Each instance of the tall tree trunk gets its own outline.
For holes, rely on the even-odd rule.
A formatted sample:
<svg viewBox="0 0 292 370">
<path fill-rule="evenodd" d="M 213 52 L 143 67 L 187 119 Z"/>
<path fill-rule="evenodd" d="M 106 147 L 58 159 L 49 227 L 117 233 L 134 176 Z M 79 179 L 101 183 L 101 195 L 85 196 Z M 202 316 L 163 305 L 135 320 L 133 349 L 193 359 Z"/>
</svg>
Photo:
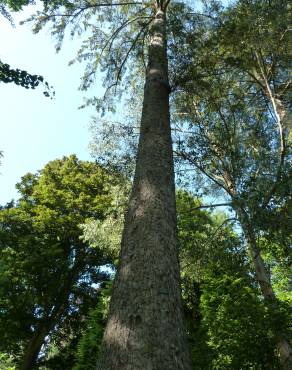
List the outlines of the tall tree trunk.
<svg viewBox="0 0 292 370">
<path fill-rule="evenodd" d="M 190 355 L 187 346 L 182 314 L 176 222 L 175 192 L 169 109 L 169 88 L 166 43 L 166 14 L 158 9 L 151 28 L 151 39 L 149 47 L 149 58 L 144 89 L 144 96 L 138 152 L 134 182 L 125 224 L 121 248 L 120 263 L 114 283 L 109 316 L 101 348 L 101 355 L 97 365 L 97 369 L 108 370 L 130 369 L 135 370 L 168 370 L 191 369 Z"/>
<path fill-rule="evenodd" d="M 255 269 L 256 279 L 259 285 L 264 298 L 268 302 L 272 304 L 271 307 L 273 307 L 275 311 L 278 311 L 278 302 L 272 287 L 269 274 L 267 270 L 259 249 L 257 243 L 255 234 L 252 226 L 248 218 L 248 216 L 244 210 L 238 210 L 238 214 L 241 225 L 246 239 L 248 244 L 249 249 Z M 286 333 L 282 332 L 277 332 L 277 347 L 280 359 L 284 370 L 292 370 L 292 347 L 287 338 Z"/>
<path fill-rule="evenodd" d="M 26 349 L 24 357 L 20 366 L 20 370 L 30 370 L 34 368 L 37 359 L 39 355 L 39 353 L 44 342 L 45 338 L 48 333 L 48 329 L 46 325 L 42 323 L 35 331 Z"/>
<path fill-rule="evenodd" d="M 49 317 L 43 319 L 37 327 L 30 340 L 25 350 L 23 358 L 20 366 L 20 370 L 31 370 L 35 368 L 36 364 L 41 348 L 45 341 L 46 335 L 47 337 L 54 326 L 60 319 L 63 313 L 68 302 L 69 290 L 70 286 L 72 283 L 73 275 L 70 275 L 65 285 L 63 285 L 59 296 L 58 303 L 54 307 L 50 309 L 51 313 Z"/>
</svg>

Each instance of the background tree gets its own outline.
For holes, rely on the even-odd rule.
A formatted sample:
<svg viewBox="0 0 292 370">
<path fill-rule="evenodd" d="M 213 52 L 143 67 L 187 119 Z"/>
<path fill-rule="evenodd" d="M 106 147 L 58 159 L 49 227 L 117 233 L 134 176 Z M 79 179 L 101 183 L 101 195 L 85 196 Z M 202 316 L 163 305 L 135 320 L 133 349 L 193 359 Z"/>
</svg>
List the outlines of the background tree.
<svg viewBox="0 0 292 370">
<path fill-rule="evenodd" d="M 31 369 L 39 359 L 40 350 L 45 353 L 49 341 L 61 345 L 65 338 L 76 337 L 82 321 L 83 316 L 98 298 L 95 285 L 109 278 L 108 273 L 100 269 L 101 266 L 111 262 L 110 252 L 103 246 L 92 248 L 81 238 L 82 232 L 80 225 L 92 217 L 102 222 L 113 209 L 112 203 L 113 197 L 109 187 L 118 185 L 119 177 L 114 177 L 95 163 L 80 161 L 74 155 L 50 162 L 38 174 L 26 174 L 17 186 L 21 196 L 16 205 L 12 203 L 2 209 L 0 213 L 1 221 L 1 295 L 1 349 L 9 353 L 16 354 L 21 369 Z"/>
<path fill-rule="evenodd" d="M 78 57 L 89 61 L 82 88 L 87 89 L 92 82 L 98 61 L 105 70 L 106 89 L 105 99 L 111 109 L 114 105 L 109 92 L 114 87 L 118 97 L 124 86 L 119 90 L 117 83 L 123 75 L 126 82 L 142 67 L 145 54 L 148 60 L 137 167 L 122 246 L 121 262 L 113 292 L 113 300 L 108 329 L 106 330 L 101 368 L 111 368 L 123 365 L 145 367 L 150 356 L 154 362 L 161 343 L 168 339 L 164 352 L 171 357 L 160 359 L 159 367 L 187 366 L 188 360 L 178 360 L 172 348 L 184 348 L 183 339 L 177 344 L 171 333 L 156 333 L 154 340 L 146 329 L 152 324 L 156 331 L 165 330 L 168 324 L 162 327 L 164 320 L 160 318 L 155 326 L 150 318 L 153 300 L 159 305 L 152 312 L 160 312 L 162 318 L 170 311 L 171 300 L 163 299 L 157 282 L 147 287 L 160 270 L 162 276 L 170 275 L 165 266 L 177 266 L 177 253 L 169 254 L 169 246 L 176 244 L 169 240 L 169 225 L 175 225 L 174 199 L 168 97 L 170 91 L 166 47 L 166 33 L 171 34 L 171 27 L 166 28 L 166 9 L 174 27 L 169 50 L 172 71 L 181 78 L 173 85 L 177 87 L 178 106 L 184 108 L 175 113 L 184 118 L 183 129 L 191 122 L 192 138 L 178 144 L 178 151 L 184 159 L 195 166 L 220 189 L 224 190 L 231 198 L 233 206 L 240 220 L 252 257 L 257 277 L 268 308 L 269 301 L 276 315 L 280 306 L 275 296 L 257 239 L 263 227 L 263 213 L 271 208 L 276 208 L 276 199 L 281 195 L 279 183 L 285 184 L 288 177 L 286 120 L 289 115 L 278 107 L 284 104 L 283 96 L 290 91 L 290 81 L 277 83 L 279 78 L 286 78 L 287 63 L 278 64 L 280 73 L 271 73 L 269 64 L 272 57 L 277 56 L 271 36 L 280 25 L 278 15 L 288 8 L 269 2 L 263 4 L 270 9 L 261 8 L 261 2 L 253 2 L 249 8 L 246 2 L 241 1 L 224 13 L 214 1 L 208 12 L 202 15 L 193 14 L 181 4 L 160 2 L 134 3 L 66 3 L 62 9 L 54 3 L 46 14 L 39 14 L 36 32 L 47 22 L 53 20 L 53 32 L 61 42 L 66 26 L 73 25 L 73 32 L 81 32 L 83 27 L 94 31 L 94 37 L 87 39 Z M 249 61 L 244 52 L 240 54 L 248 63 L 244 64 L 238 56 L 238 47 L 231 52 L 224 44 L 224 32 L 232 33 L 233 28 L 240 31 L 237 35 L 241 36 L 248 35 L 247 42 L 256 52 Z M 290 352 L 286 329 L 282 324 L 278 331 L 278 346 L 284 363 L 290 361 Z M 250 60 L 256 63 L 260 77 L 250 81 Z M 165 295 L 179 302 L 179 293 L 173 294 L 179 285 L 175 282 Z M 257 33 L 261 35 L 263 59 L 257 51 L 261 46 L 255 43 Z M 285 30 L 280 30 L 279 44 L 287 43 Z M 126 72 L 127 63 L 138 60 L 142 61 Z M 102 31 L 92 19 L 108 23 Z M 178 67 L 184 68 L 186 64 L 195 67 L 178 74 Z M 254 29 L 250 25 L 254 23 L 258 26 L 256 37 L 250 37 Z M 167 245 L 161 254 L 157 255 L 157 245 Z M 149 289 L 154 294 L 149 298 L 140 293 Z M 89 103 L 101 106 L 101 99 L 92 99 Z M 165 322 L 181 322 L 180 313 L 175 312 L 179 320 L 173 319 Z M 276 94 L 281 95 L 281 103 L 277 108 Z M 263 40 L 266 31 L 272 29 L 266 40 L 269 46 Z M 237 56 L 236 66 L 229 56 L 233 54 Z M 270 107 L 274 109 L 276 121 L 269 112 Z M 174 267 L 172 276 L 177 276 L 178 267 Z M 241 27 L 247 18 L 251 22 Z M 104 47 L 95 51 L 97 44 Z M 165 260 L 171 254 L 172 262 Z M 149 266 L 153 266 L 154 271 L 149 271 Z"/>
<path fill-rule="evenodd" d="M 254 2 L 249 4 L 240 1 L 225 12 L 217 7 L 210 8 L 208 17 L 195 26 L 193 34 L 185 48 L 186 54 L 181 62 L 184 67 L 186 61 L 192 59 L 193 63 L 185 71 L 185 75 L 178 82 L 177 104 L 178 110 L 177 121 L 181 122 L 177 152 L 181 157 L 203 175 L 208 184 L 213 184 L 213 189 L 219 189 L 222 195 L 231 199 L 232 207 L 237 214 L 253 261 L 256 279 L 259 284 L 267 306 L 278 318 L 282 309 L 271 283 L 270 268 L 264 260 L 264 253 L 259 242 L 262 231 L 270 235 L 272 215 L 284 211 L 290 186 L 290 174 L 291 170 L 289 140 L 289 127 L 291 108 L 288 102 L 291 92 L 288 55 L 290 13 L 286 18 L 288 2 Z M 287 326 L 279 325 L 277 346 L 284 367 L 291 368 L 291 351 Z M 288 251 L 284 243 L 281 248 L 281 252 L 277 256 L 286 256 L 286 261 L 282 258 L 275 258 L 274 263 L 287 269 Z M 204 39 L 200 38 L 203 32 L 207 35 Z M 196 54 L 192 53 L 196 44 Z M 278 20 L 284 16 L 284 22 Z M 187 31 L 181 29 L 182 34 Z"/>
<path fill-rule="evenodd" d="M 96 360 L 99 356 L 100 352 L 100 348 L 108 316 L 109 306 L 112 284 L 108 283 L 107 285 L 103 287 L 101 292 L 102 298 L 98 303 L 96 307 L 92 308 L 86 320 L 86 328 L 82 334 L 81 338 L 78 344 L 78 348 L 75 357 L 76 361 L 74 365 L 73 370 L 88 370 L 96 368 Z"/>
<path fill-rule="evenodd" d="M 200 201 L 187 192 L 179 191 L 177 195 L 178 225 L 179 232 L 180 260 L 182 272 L 182 282 L 183 304 L 187 325 L 186 329 L 194 363 L 194 368 L 207 369 L 238 369 L 253 368 L 264 369 L 279 368 L 278 359 L 273 350 L 276 342 L 276 327 L 278 323 L 274 321 L 261 298 L 260 293 L 250 272 L 251 268 L 242 241 L 234 231 L 231 225 L 235 220 L 222 213 L 214 214 L 201 209 L 202 205 Z M 103 298 L 91 312 L 88 316 L 86 328 L 78 345 L 78 350 L 74 369 L 95 369 L 95 360 L 98 355 L 108 312 L 108 302 L 110 289 L 104 288 Z M 97 228 L 90 228 L 89 238 L 99 240 L 100 234 Z"/>
<path fill-rule="evenodd" d="M 106 103 L 111 103 L 109 89 L 115 88 L 114 92 L 120 93 L 117 83 L 122 76 L 131 78 L 143 65 L 145 54 L 147 62 L 140 136 L 133 188 L 123 234 L 120 263 L 113 288 L 113 293 L 108 325 L 105 334 L 100 362 L 100 368 L 114 368 L 118 366 L 137 367 L 157 366 L 161 368 L 189 368 L 190 364 L 183 329 L 179 283 L 178 249 L 177 250 L 174 181 L 169 112 L 169 94 L 171 90 L 169 85 L 166 38 L 167 34 L 166 13 L 170 1 L 150 1 L 145 3 L 101 2 L 92 3 L 82 2 L 74 4 L 65 3 L 62 9 L 53 4 L 45 14 L 38 13 L 34 31 L 38 31 L 48 21 L 53 21 L 53 33 L 61 42 L 66 28 L 71 25 L 72 33 L 79 32 L 85 27 L 94 31 L 94 36 L 85 41 L 78 58 L 89 60 L 82 86 L 85 90 L 92 82 L 98 61 L 105 73 L 105 82 L 107 89 L 105 95 Z M 137 56 L 141 62 L 125 74 L 129 61 L 137 60 Z M 94 99 L 90 102 L 100 107 L 100 99 Z M 181 8 L 174 3 L 174 13 Z M 172 322 L 177 323 L 175 332 L 172 328 Z M 162 279 L 164 283 L 163 293 L 160 287 Z M 101 28 L 102 22 L 108 22 L 106 27 Z"/>
</svg>

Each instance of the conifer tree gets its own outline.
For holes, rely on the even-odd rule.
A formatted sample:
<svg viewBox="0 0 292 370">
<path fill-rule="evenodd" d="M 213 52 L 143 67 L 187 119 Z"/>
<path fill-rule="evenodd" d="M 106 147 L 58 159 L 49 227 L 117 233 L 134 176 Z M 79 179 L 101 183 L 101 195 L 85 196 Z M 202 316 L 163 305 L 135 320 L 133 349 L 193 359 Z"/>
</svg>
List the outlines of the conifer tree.
<svg viewBox="0 0 292 370">
<path fill-rule="evenodd" d="M 87 89 L 94 79 L 97 63 L 106 73 L 105 84 L 107 89 L 103 101 L 95 98 L 88 102 L 100 107 L 106 101 L 108 107 L 114 107 L 113 93 L 116 98 L 136 72 L 145 66 L 145 81 L 140 133 L 134 180 L 123 232 L 119 265 L 113 286 L 113 290 L 108 321 L 104 336 L 98 365 L 98 369 L 191 369 L 190 357 L 183 323 L 176 223 L 175 191 L 169 104 L 169 97 L 171 90 L 169 81 L 167 47 L 167 12 L 170 5 L 170 0 L 149 0 L 145 2 L 101 1 L 90 1 L 53 3 L 45 14 L 38 13 L 34 31 L 38 31 L 47 21 L 53 21 L 53 33 L 62 41 L 66 27 L 71 25 L 72 34 L 81 31 L 83 26 L 93 31 L 92 36 L 85 40 L 77 59 L 85 59 L 89 60 L 83 81 L 83 88 Z M 125 73 L 130 61 L 136 61 L 134 65 Z M 123 75 L 125 85 L 118 85 Z"/>
</svg>

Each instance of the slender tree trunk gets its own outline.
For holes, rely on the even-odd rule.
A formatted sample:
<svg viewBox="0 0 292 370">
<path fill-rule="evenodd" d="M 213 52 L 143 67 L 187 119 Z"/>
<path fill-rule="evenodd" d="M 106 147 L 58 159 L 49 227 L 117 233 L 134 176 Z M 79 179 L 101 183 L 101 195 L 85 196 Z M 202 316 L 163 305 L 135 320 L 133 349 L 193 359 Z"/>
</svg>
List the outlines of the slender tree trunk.
<svg viewBox="0 0 292 370">
<path fill-rule="evenodd" d="M 261 254 L 257 244 L 256 237 L 253 229 L 244 211 L 241 211 L 239 215 L 240 222 L 246 239 L 252 260 L 255 270 L 257 282 L 258 282 L 262 293 L 265 299 L 273 300 L 275 299 L 275 295 L 271 285 L 270 278 L 269 274 L 267 270 L 264 262 L 261 256 Z"/>
<path fill-rule="evenodd" d="M 20 366 L 20 370 L 31 370 L 33 369 L 46 336 L 48 332 L 47 326 L 43 324 L 39 326 L 34 333 L 26 349 L 24 357 Z"/>
<path fill-rule="evenodd" d="M 145 84 L 140 137 L 134 182 L 128 210 L 126 217 L 121 249 L 120 263 L 114 284 L 109 316 L 101 348 L 101 355 L 97 365 L 97 369 L 108 370 L 130 369 L 135 370 L 168 370 L 191 369 L 190 357 L 185 336 L 185 330 L 183 324 L 176 225 L 175 192 L 169 109 L 169 89 L 166 44 L 166 17 L 164 11 L 158 10 L 152 25 L 148 64 Z"/>
<path fill-rule="evenodd" d="M 62 314 L 68 301 L 68 297 L 69 293 L 70 283 L 72 284 L 72 276 L 70 276 L 67 282 L 60 291 L 62 296 L 59 299 L 59 303 L 52 308 L 50 316 L 43 320 L 36 329 L 31 338 L 26 349 L 20 366 L 20 370 L 31 370 L 35 367 L 41 348 L 45 341 L 46 335 L 47 337 L 55 324 L 59 321 Z"/>
<path fill-rule="evenodd" d="M 248 244 L 249 249 L 255 269 L 256 274 L 256 278 L 259 285 L 264 298 L 267 302 L 271 303 L 276 312 L 278 309 L 278 302 L 272 287 L 269 274 L 267 270 L 259 249 L 257 243 L 255 234 L 252 226 L 248 219 L 248 217 L 244 211 L 240 210 L 238 213 L 240 222 L 246 239 Z M 278 332 L 277 335 L 277 347 L 281 363 L 282 363 L 283 369 L 288 370 L 292 370 L 292 348 L 290 343 L 286 336 L 286 333 Z"/>
</svg>

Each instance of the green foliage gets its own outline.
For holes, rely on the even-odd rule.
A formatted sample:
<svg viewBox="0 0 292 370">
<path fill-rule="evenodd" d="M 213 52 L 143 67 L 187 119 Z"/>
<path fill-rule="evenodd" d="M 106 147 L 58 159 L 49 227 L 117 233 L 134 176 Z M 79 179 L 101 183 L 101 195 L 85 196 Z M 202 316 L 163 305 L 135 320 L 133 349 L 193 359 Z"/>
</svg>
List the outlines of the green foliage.
<svg viewBox="0 0 292 370">
<path fill-rule="evenodd" d="M 154 4 L 150 1 L 145 3 L 141 2 L 127 2 L 117 1 L 113 5 L 99 0 L 92 3 L 80 1 L 72 2 L 67 1 L 59 2 L 49 2 L 47 8 L 44 12 L 38 12 L 28 20 L 34 23 L 33 31 L 38 32 L 47 25 L 51 25 L 51 34 L 57 40 L 56 49 L 60 50 L 66 31 L 73 37 L 86 35 L 82 41 L 82 45 L 75 59 L 70 64 L 77 62 L 86 62 L 85 72 L 82 79 L 81 89 L 86 91 L 94 82 L 98 67 L 102 73 L 105 92 L 104 97 L 94 97 L 87 100 L 83 106 L 92 105 L 103 113 L 107 111 L 114 112 L 117 103 L 126 89 L 135 77 L 140 75 L 144 69 L 150 23 L 154 18 Z"/>
<path fill-rule="evenodd" d="M 33 75 L 24 70 L 16 69 L 12 69 L 8 64 L 4 63 L 0 59 L 0 82 L 7 83 L 13 83 L 17 85 L 21 86 L 27 89 L 34 89 L 41 84 L 43 84 L 46 90 L 42 93 L 47 97 L 53 97 L 56 93 L 50 89 L 53 87 L 49 87 L 48 83 L 44 82 L 44 78 L 39 75 Z"/>
<path fill-rule="evenodd" d="M 0 3 L 0 14 L 9 21 L 12 26 L 14 26 L 13 18 L 12 17 L 10 13 L 10 10 L 15 11 L 21 10 L 22 5 L 27 5 L 28 3 L 27 1 L 23 2 L 23 0 L 12 1 L 10 0 L 1 0 Z"/>
<path fill-rule="evenodd" d="M 279 328 L 287 328 L 289 295 L 287 290 L 289 261 L 289 226 L 290 152 L 288 134 L 291 115 L 291 31 L 291 4 L 287 1 L 239 1 L 225 10 L 214 0 L 204 10 L 205 14 L 196 14 L 182 4 L 173 2 L 169 9 L 169 58 L 173 93 L 176 151 L 183 160 L 182 167 L 192 165 L 199 173 L 196 186 L 203 184 L 207 194 L 214 191 L 230 198 L 232 209 L 245 211 L 258 239 L 258 245 L 271 272 L 271 279 L 277 295 L 284 303 L 276 307 L 262 300 L 244 245 L 230 224 L 235 220 L 223 214 L 214 215 L 198 209 L 201 203 L 186 192 L 178 192 L 177 199 L 182 287 L 188 334 L 196 369 L 263 369 L 280 368 L 274 349 Z M 57 302 L 62 301 L 62 292 L 66 291 L 67 271 L 74 272 L 74 280 L 67 310 L 59 320 L 59 326 L 51 326 L 51 369 L 64 368 L 72 363 L 72 355 L 83 329 L 74 369 L 94 369 L 105 321 L 109 290 L 101 290 L 97 307 L 91 285 L 102 280 L 93 266 L 116 262 L 123 220 L 123 205 L 111 210 L 118 197 L 115 188 L 102 186 L 110 179 L 91 178 L 88 164 L 79 167 L 73 159 L 59 168 L 56 164 L 46 167 L 41 176 L 27 175 L 19 186 L 22 198 L 17 206 L 9 205 L 1 214 L 3 247 L 1 279 L 2 315 L 7 320 L 3 327 L 3 343 L 18 352 L 45 313 Z M 46 24 L 52 22 L 52 31 L 60 48 L 66 29 L 70 28 L 71 35 L 86 33 L 86 38 L 75 60 L 88 62 L 81 88 L 85 90 L 92 84 L 98 65 L 104 74 L 105 99 L 94 98 L 88 102 L 99 108 L 115 111 L 113 96 L 119 97 L 131 78 L 134 86 L 142 72 L 150 21 L 153 14 L 152 2 L 138 4 L 103 7 L 101 2 L 90 3 L 50 2 L 47 10 L 34 16 L 36 33 Z M 88 318 L 85 329 L 77 323 L 85 314 Z M 279 122 L 277 108 L 285 112 L 283 122 Z M 21 313 L 21 320 L 15 320 L 17 311 Z M 117 87 L 123 76 L 124 85 Z M 110 157 L 112 147 L 106 147 Z M 12 297 L 4 295 L 10 289 Z M 78 225 L 82 224 L 83 238 Z"/>
<path fill-rule="evenodd" d="M 256 1 L 252 2 L 238 1 L 226 10 L 210 6 L 206 10 L 206 17 L 201 17 L 193 26 L 192 33 L 182 26 L 178 34 L 179 48 L 185 39 L 183 56 L 178 56 L 182 72 L 177 74 L 176 84 L 178 88 L 175 98 L 177 110 L 182 113 L 175 116 L 176 122 L 180 125 L 178 150 L 187 161 L 197 169 L 205 178 L 206 191 L 221 189 L 221 194 L 233 197 L 234 207 L 245 207 L 252 219 L 252 223 L 262 229 L 276 208 L 291 189 L 290 172 L 291 165 L 289 153 L 288 135 L 291 117 L 291 56 L 289 24 L 291 24 L 291 12 L 287 11 L 290 6 L 289 1 Z M 284 119 L 280 123 L 276 115 L 284 115 Z"/>
<path fill-rule="evenodd" d="M 183 300 L 189 340 L 193 357 L 194 368 L 203 369 L 265 369 L 278 368 L 279 364 L 274 350 L 276 338 L 277 328 L 283 324 L 281 314 L 274 322 L 275 316 L 270 308 L 265 305 L 255 284 L 254 278 L 250 272 L 250 265 L 242 242 L 231 226 L 234 219 L 222 213 L 213 214 L 199 209 L 201 204 L 199 200 L 195 199 L 188 193 L 180 191 L 177 196 L 178 221 Z"/>
<path fill-rule="evenodd" d="M 200 210 L 201 202 L 185 192 L 179 191 L 177 195 L 177 203 L 179 227 L 180 256 L 182 271 L 182 288 L 188 335 L 193 355 L 194 366 L 201 369 L 263 369 L 278 368 L 277 359 L 274 353 L 275 329 L 284 323 L 277 322 L 264 304 L 254 283 L 247 257 L 240 240 L 233 230 L 230 223 L 231 219 L 222 214 L 213 215 L 209 212 Z M 96 299 L 82 302 L 83 307 L 79 306 L 80 314 L 74 319 L 68 320 L 63 316 L 67 325 L 60 325 L 52 337 L 48 350 L 47 358 L 41 361 L 45 369 L 94 369 L 106 321 L 111 285 L 101 285 Z M 48 170 L 46 180 L 37 179 L 32 175 L 26 175 L 20 187 L 22 194 L 22 207 L 37 197 L 59 213 L 66 203 L 70 210 L 82 210 L 83 194 L 79 200 L 71 186 L 83 186 L 82 182 L 91 183 L 89 176 L 80 177 L 78 182 L 74 182 L 74 157 L 60 166 L 63 172 Z M 109 222 L 104 230 L 101 220 L 101 231 L 97 226 L 92 234 L 85 232 L 87 240 L 98 238 L 93 247 L 98 251 L 108 252 L 111 257 L 116 255 L 116 238 L 120 238 L 121 231 L 115 223 Z M 116 213 L 116 222 L 122 222 L 121 211 L 124 207 L 122 192 L 114 186 L 107 194 L 108 207 L 98 207 L 93 209 L 101 216 L 104 210 L 105 218 Z M 21 314 L 26 306 L 28 314 L 32 307 L 27 304 L 32 301 L 32 296 L 23 292 L 18 298 L 22 297 L 22 309 L 17 308 Z M 16 313 L 9 325 L 11 344 L 19 342 L 20 337 L 11 337 L 11 328 L 19 336 L 21 332 L 19 328 L 13 329 Z M 75 196 L 58 192 L 62 180 Z M 51 221 L 51 214 L 43 210 L 42 221 Z M 11 254 L 12 248 L 9 253 L 17 265 L 17 253 Z M 60 260 L 53 247 L 52 252 L 60 265 Z M 41 221 L 35 219 L 38 226 L 45 230 Z M 71 181 L 65 178 L 64 173 L 71 176 Z M 42 260 L 38 260 L 40 267 L 44 268 Z M 55 186 L 50 186 L 53 177 Z M 39 207 L 39 203 L 34 203 L 34 207 Z M 83 314 L 87 319 L 80 320 Z M 29 264 L 30 269 L 35 265 Z M 23 267 L 19 274 L 24 271 Z"/>
<path fill-rule="evenodd" d="M 291 239 L 289 242 L 289 235 L 290 234 L 286 233 L 286 237 L 283 242 L 283 238 L 278 238 L 277 241 L 268 234 L 266 238 L 262 236 L 259 241 L 259 244 L 265 260 L 269 268 L 271 275 L 271 282 L 276 295 L 281 302 L 291 306 L 292 302 L 291 279 L 291 258 L 289 250 L 291 246 Z"/>
<path fill-rule="evenodd" d="M 158 3 L 151 0 L 145 2 L 135 1 L 120 1 L 105 3 L 101 0 L 97 0 L 92 3 L 80 1 L 73 2 L 65 1 L 57 1 L 49 2 L 45 11 L 40 11 L 25 21 L 33 23 L 33 32 L 37 33 L 49 25 L 52 37 L 56 40 L 56 51 L 60 50 L 66 33 L 73 37 L 82 37 L 82 45 L 76 56 L 69 64 L 73 64 L 77 62 L 86 63 L 85 69 L 80 88 L 86 92 L 95 81 L 96 72 L 101 72 L 103 86 L 105 91 L 102 97 L 95 96 L 86 100 L 82 107 L 93 105 L 103 116 L 106 112 L 115 113 L 122 96 L 135 99 L 137 92 L 140 99 L 142 94 L 148 54 L 148 44 L 150 37 L 150 29 Z M 186 41 L 180 42 L 177 37 L 180 27 L 190 30 L 190 25 L 194 24 L 192 15 L 193 9 L 185 4 L 171 0 L 168 5 L 168 44 L 173 45 L 169 49 L 170 76 L 173 81 L 176 72 L 182 72 L 178 68 L 181 64 L 176 57 L 176 52 Z M 123 126 L 132 131 L 134 126 L 129 127 Z M 137 110 L 139 103 L 133 108 Z"/>
<path fill-rule="evenodd" d="M 0 370 L 14 370 L 16 369 L 14 365 L 14 360 L 12 356 L 5 354 L 7 353 L 0 352 Z"/>
<path fill-rule="evenodd" d="M 15 25 L 14 24 L 12 16 L 11 17 L 10 11 L 17 12 L 23 10 L 23 7 L 29 5 L 35 5 L 35 4 L 34 0 L 1 0 L 0 3 L 0 14 L 3 16 L 10 22 L 13 27 Z M 44 0 L 43 3 L 45 9 L 50 1 Z"/>
<path fill-rule="evenodd" d="M 112 199 L 110 208 L 106 218 L 104 220 L 88 219 L 85 224 L 81 225 L 83 232 L 83 240 L 89 243 L 94 248 L 104 250 L 111 256 L 111 260 L 116 265 L 118 262 L 118 258 L 124 221 L 124 215 L 130 190 L 130 182 L 122 178 L 121 178 L 118 186 L 111 186 L 110 192 Z"/>
<path fill-rule="evenodd" d="M 14 11 L 18 11 L 22 10 L 22 7 L 31 4 L 33 4 L 33 1 L 29 0 L 1 0 L 1 5 L 6 6 L 11 10 Z"/>
<path fill-rule="evenodd" d="M 0 245 L 1 249 L 0 298 L 1 310 L 0 314 L 1 350 L 19 354 L 23 352 L 33 333 L 44 328 L 52 341 L 61 346 L 65 337 L 73 340 L 78 333 L 82 317 L 96 300 L 94 285 L 108 279 L 108 273 L 101 271 L 100 266 L 112 263 L 111 252 L 103 248 L 94 248 L 81 239 L 82 233 L 80 226 L 89 219 L 105 220 L 111 207 L 114 213 L 113 198 L 110 189 L 118 184 L 119 177 L 111 175 L 94 163 L 79 161 L 74 155 L 50 162 L 38 173 L 25 175 L 17 186 L 21 196 L 17 204 L 10 204 L 0 211 Z"/>
<path fill-rule="evenodd" d="M 263 257 L 264 261 L 262 268 L 266 270 L 276 295 L 284 301 L 289 301 L 288 289 L 290 258 L 289 245 L 291 245 L 291 217 L 289 195 L 291 191 L 291 149 L 288 136 L 291 122 L 291 33 L 289 29 L 291 22 L 290 2 L 277 1 L 238 1 L 226 10 L 211 5 L 206 9 L 207 15 L 193 26 L 193 34 L 181 27 L 179 35 L 180 40 L 186 40 L 184 47 L 184 55 L 180 58 L 182 73 L 178 74 L 177 83 L 178 90 L 174 98 L 178 114 L 174 117 L 179 128 L 177 136 L 177 152 L 182 160 L 182 166 L 192 167 L 196 176 L 192 180 L 193 186 L 203 186 L 206 194 L 219 194 L 230 201 L 232 209 L 238 216 L 244 231 L 243 213 L 248 224 L 254 235 L 256 253 Z M 271 317 L 267 321 L 267 336 L 269 330 L 276 334 L 275 326 L 271 327 L 273 321 L 285 322 L 286 310 L 281 302 L 276 302 L 273 308 L 267 301 L 265 307 Z M 279 324 L 284 337 L 288 336 L 289 325 L 284 328 Z M 247 270 L 252 273 L 253 269 L 251 265 Z M 279 321 L 280 312 L 284 314 Z"/>
<path fill-rule="evenodd" d="M 44 78 L 39 75 L 33 75 L 24 70 L 18 69 L 19 68 L 13 69 L 9 64 L 3 63 L 0 59 L 0 82 L 7 83 L 13 83 L 17 85 L 21 86 L 27 89 L 34 89 L 41 84 L 44 88 L 43 94 L 47 97 L 54 98 L 55 93 L 50 85 L 46 82 L 44 82 Z M 14 26 L 14 22 L 12 17 L 9 11 L 11 10 L 15 12 L 22 10 L 22 7 L 34 3 L 33 1 L 29 0 L 0 0 L 0 14 L 8 20 L 12 26 Z"/>
<path fill-rule="evenodd" d="M 102 287 L 99 296 L 99 300 L 97 306 L 89 312 L 86 322 L 86 327 L 78 344 L 76 358 L 76 362 L 72 370 L 93 370 L 96 368 L 96 364 L 99 354 L 99 350 L 102 339 L 105 326 L 107 319 L 108 312 L 109 308 L 109 304 L 111 292 L 111 283 L 108 283 L 106 286 Z"/>
<path fill-rule="evenodd" d="M 279 366 L 274 351 L 276 327 L 280 325 L 280 321 L 273 321 L 270 311 L 264 304 L 256 287 L 241 240 L 233 230 L 231 224 L 233 220 L 222 213 L 215 214 L 199 209 L 201 201 L 192 197 L 188 192 L 178 191 L 177 199 L 178 223 L 183 300 L 188 336 L 195 368 L 207 370 L 222 369 L 269 369 Z M 78 345 L 78 352 L 74 370 L 95 368 L 98 350 L 104 328 L 110 289 L 101 290 L 100 300 L 95 309 L 90 312 L 86 321 L 86 328 Z"/>
<path fill-rule="evenodd" d="M 205 278 L 202 289 L 201 303 L 200 307 L 202 316 L 202 324 L 206 331 L 208 339 L 207 343 L 213 357 L 211 362 L 210 369 L 266 369 L 277 368 L 277 359 L 274 353 L 275 341 L 275 337 L 271 323 L 265 324 L 270 321 L 270 316 L 263 303 L 259 298 L 258 294 L 247 274 L 238 273 L 233 265 L 233 271 L 211 269 L 205 274 Z"/>
</svg>

